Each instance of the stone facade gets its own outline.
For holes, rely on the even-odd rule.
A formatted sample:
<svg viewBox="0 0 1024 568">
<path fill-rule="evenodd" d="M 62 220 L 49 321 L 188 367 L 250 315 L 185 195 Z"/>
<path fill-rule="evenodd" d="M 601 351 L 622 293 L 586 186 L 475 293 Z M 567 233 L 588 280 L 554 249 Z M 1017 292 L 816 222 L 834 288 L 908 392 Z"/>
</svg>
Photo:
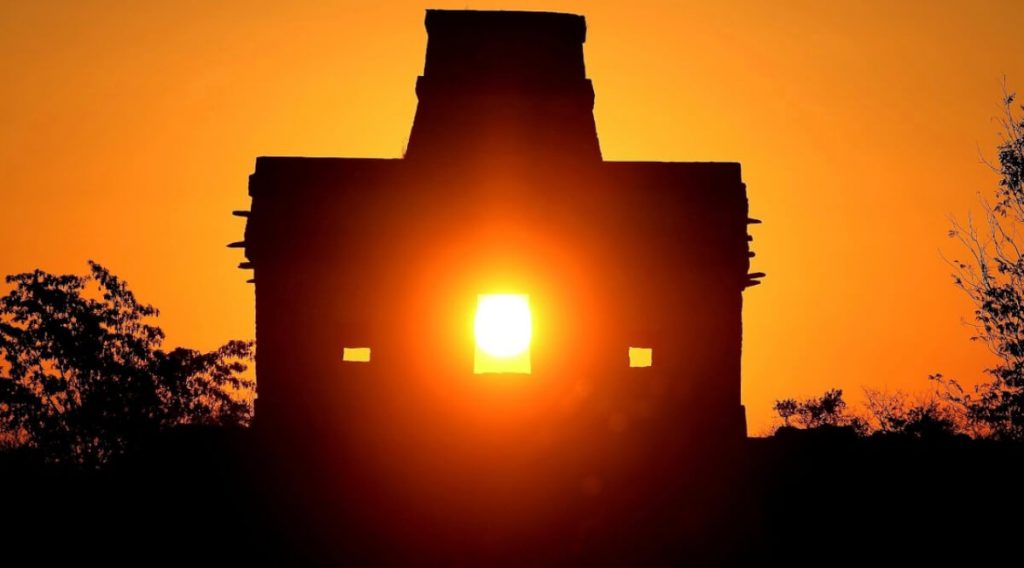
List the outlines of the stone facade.
<svg viewBox="0 0 1024 568">
<path fill-rule="evenodd" d="M 304 470 L 350 479 L 402 480 L 402 471 L 417 471 L 417 479 L 450 480 L 496 476 L 515 486 L 516 475 L 536 477 L 527 463 L 557 462 L 557 476 L 595 492 L 657 460 L 666 468 L 683 449 L 741 439 L 746 433 L 741 400 L 742 291 L 761 275 L 749 273 L 748 204 L 738 163 L 603 162 L 593 116 L 594 90 L 583 68 L 584 18 L 569 14 L 430 10 L 425 18 L 428 35 L 425 70 L 415 85 L 419 101 L 406 155 L 401 159 L 260 157 L 248 184 L 252 202 L 243 246 L 255 272 L 258 394 L 254 427 Z M 529 294 L 535 321 L 530 376 L 474 376 L 471 322 L 477 295 L 491 290 Z M 653 348 L 653 366 L 630 369 L 626 353 L 630 346 Z M 370 363 L 342 362 L 343 347 L 371 347 Z"/>
</svg>

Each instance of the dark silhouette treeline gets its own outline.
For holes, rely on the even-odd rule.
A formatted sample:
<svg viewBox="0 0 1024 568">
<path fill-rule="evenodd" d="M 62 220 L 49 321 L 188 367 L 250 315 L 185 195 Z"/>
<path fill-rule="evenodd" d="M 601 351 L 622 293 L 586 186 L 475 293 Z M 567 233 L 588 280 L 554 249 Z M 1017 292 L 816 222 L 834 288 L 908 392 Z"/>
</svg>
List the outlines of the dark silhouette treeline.
<svg viewBox="0 0 1024 568">
<path fill-rule="evenodd" d="M 182 347 L 166 350 L 162 348 L 164 333 L 154 322 L 159 313 L 153 306 L 139 302 L 126 283 L 101 265 L 90 261 L 87 275 L 57 275 L 39 270 L 5 277 L 9 290 L 0 300 L 0 447 L 18 448 L 19 452 L 50 463 L 67 463 L 84 467 L 97 466 L 161 431 L 185 424 L 247 425 L 251 418 L 255 379 L 245 374 L 253 355 L 254 343 L 234 340 L 209 353 Z"/>
<path fill-rule="evenodd" d="M 841 429 L 858 436 L 906 437 L 917 439 L 938 440 L 954 437 L 969 437 L 1013 440 L 1012 436 L 998 425 L 977 419 L 978 414 L 973 402 L 964 400 L 962 396 L 944 391 L 923 396 L 912 397 L 901 391 L 891 392 L 864 388 L 865 401 L 863 410 L 851 412 L 840 389 L 830 389 L 820 396 L 798 400 L 790 398 L 776 401 L 773 407 L 781 421 L 770 428 L 770 433 L 777 434 L 781 431 L 796 429 L 813 430 L 822 428 Z M 933 379 L 948 388 L 950 383 L 937 374 Z"/>
<path fill-rule="evenodd" d="M 1024 508 L 1024 448 L 1010 443 L 956 438 L 930 442 L 905 438 L 859 438 L 840 428 L 782 431 L 773 438 L 751 439 L 705 466 L 710 475 L 659 481 L 657 498 L 633 500 L 628 495 L 598 496 L 606 507 L 593 507 L 588 516 L 546 526 L 540 534 L 505 534 L 487 529 L 488 519 L 419 526 L 417 539 L 397 527 L 395 533 L 369 531 L 339 510 L 332 516 L 288 514 L 268 492 L 255 439 L 247 429 L 186 427 L 157 435 L 136 452 L 115 459 L 101 472 L 22 459 L 17 451 L 0 455 L 0 483 L 5 490 L 0 535 L 4 558 L 36 558 L 48 561 L 102 562 L 111 565 L 175 562 L 222 562 L 231 565 L 272 562 L 284 565 L 636 566 L 649 565 L 752 565 L 774 560 L 797 565 L 845 564 L 852 559 L 924 562 L 964 557 L 976 565 L 987 560 L 1016 558 Z M 289 503 L 290 511 L 297 505 L 314 511 L 318 503 Z"/>
<path fill-rule="evenodd" d="M 967 437 L 951 402 L 910 404 L 898 395 L 869 394 L 869 415 L 852 415 L 837 389 L 812 399 L 780 401 L 775 407 L 787 422 L 773 437 L 729 443 L 716 435 L 681 448 L 677 439 L 643 448 L 640 464 L 676 463 L 676 468 L 622 469 L 617 480 L 592 477 L 551 485 L 547 503 L 530 510 L 527 524 L 503 523 L 505 511 L 467 508 L 466 501 L 492 498 L 503 472 L 458 478 L 426 495 L 418 484 L 411 499 L 427 502 L 426 508 L 395 501 L 384 487 L 395 480 L 354 480 L 344 475 L 351 464 L 330 468 L 332 447 L 312 448 L 321 461 L 282 485 L 279 459 L 247 425 L 251 410 L 246 399 L 230 397 L 225 389 L 246 387 L 242 374 L 250 344 L 234 343 L 212 353 L 160 349 L 155 309 L 138 302 L 125 283 L 94 263 L 86 276 L 54 275 L 39 271 L 9 277 L 12 288 L 0 301 L 0 418 L 8 447 L 0 455 L 0 487 L 4 487 L 0 543 L 6 557 L 117 564 L 208 561 L 308 565 L 743 565 L 773 560 L 817 565 L 831 557 L 904 555 L 918 562 L 965 553 L 975 561 L 1003 553 L 1024 525 L 1018 512 L 1024 510 L 1024 448 L 1009 436 Z M 277 445 L 308 445 L 308 440 L 283 439 Z"/>
</svg>

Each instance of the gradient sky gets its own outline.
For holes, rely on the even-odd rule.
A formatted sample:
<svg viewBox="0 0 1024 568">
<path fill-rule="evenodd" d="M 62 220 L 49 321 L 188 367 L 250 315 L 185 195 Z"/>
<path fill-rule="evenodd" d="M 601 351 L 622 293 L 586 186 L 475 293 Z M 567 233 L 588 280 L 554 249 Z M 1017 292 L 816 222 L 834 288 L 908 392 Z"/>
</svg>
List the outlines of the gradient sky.
<svg viewBox="0 0 1024 568">
<path fill-rule="evenodd" d="M 258 155 L 400 157 L 415 109 L 414 79 L 422 70 L 425 43 L 424 8 L 565 10 L 587 16 L 586 62 L 597 93 L 595 113 L 604 155 L 609 160 L 740 161 L 754 217 L 755 270 L 769 273 L 763 285 L 746 291 L 743 395 L 752 434 L 762 432 L 770 420 L 772 400 L 842 387 L 857 401 L 864 386 L 925 392 L 929 372 L 976 381 L 990 360 L 982 345 L 969 342 L 971 305 L 953 286 L 940 251 L 954 258 L 960 250 L 946 236 L 949 214 L 964 215 L 998 179 L 980 160 L 994 156 L 1002 81 L 1024 91 L 1024 60 L 1020 47 L 1024 5 L 1019 0 L 958 2 L 821 1 L 751 2 L 472 1 L 390 2 L 45 1 L 0 3 L 0 274 L 34 269 L 82 273 L 93 258 L 125 278 L 142 299 L 158 306 L 169 343 L 211 348 L 231 338 L 253 338 L 253 295 L 239 250 L 223 246 L 241 238 L 244 222 L 228 212 L 248 207 L 247 178 Z"/>
</svg>

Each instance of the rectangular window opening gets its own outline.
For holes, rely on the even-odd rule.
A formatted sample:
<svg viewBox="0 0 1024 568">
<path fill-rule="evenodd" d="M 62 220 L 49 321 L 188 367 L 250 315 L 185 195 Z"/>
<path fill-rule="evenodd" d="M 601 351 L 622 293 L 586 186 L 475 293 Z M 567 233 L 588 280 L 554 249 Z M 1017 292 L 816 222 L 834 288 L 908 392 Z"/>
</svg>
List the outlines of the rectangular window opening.
<svg viewBox="0 0 1024 568">
<path fill-rule="evenodd" d="M 480 294 L 478 298 L 477 310 L 474 319 L 475 350 L 474 363 L 474 374 L 508 373 L 515 374 L 531 374 L 530 346 L 532 331 L 532 320 L 528 296 L 524 294 Z"/>
<path fill-rule="evenodd" d="M 371 351 L 369 347 L 343 347 L 343 361 L 347 362 L 366 363 L 370 362 L 370 353 Z"/>
<path fill-rule="evenodd" d="M 629 347 L 628 351 L 629 361 L 629 366 L 632 368 L 638 368 L 651 367 L 653 360 L 653 348 L 633 347 Z"/>
</svg>

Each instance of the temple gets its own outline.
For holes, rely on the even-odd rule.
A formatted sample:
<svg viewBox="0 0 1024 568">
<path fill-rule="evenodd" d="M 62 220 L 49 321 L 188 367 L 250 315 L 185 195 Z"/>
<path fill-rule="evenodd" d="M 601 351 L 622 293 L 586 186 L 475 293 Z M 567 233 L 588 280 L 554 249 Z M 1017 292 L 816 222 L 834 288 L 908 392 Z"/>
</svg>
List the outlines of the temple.
<svg viewBox="0 0 1024 568">
<path fill-rule="evenodd" d="M 652 462 L 673 473 L 690 466 L 682 454 L 744 438 L 745 422 L 741 398 L 742 292 L 762 275 L 749 273 L 748 203 L 739 163 L 603 161 L 593 114 L 594 90 L 584 67 L 585 19 L 571 14 L 427 10 L 426 66 L 415 84 L 418 105 L 405 156 L 399 159 L 260 157 L 248 183 L 252 202 L 243 243 L 255 283 L 258 395 L 254 427 L 303 471 L 345 479 L 350 486 L 387 486 L 396 503 L 426 502 L 424 487 L 476 487 L 476 499 L 465 507 L 500 506 L 502 490 L 522 497 L 528 478 L 539 508 L 545 482 L 609 495 L 648 476 Z M 475 374 L 472 320 L 479 294 L 514 293 L 528 296 L 534 323 L 529 374 Z M 650 366 L 630 367 L 629 348 L 649 349 Z M 370 360 L 345 360 L 345 350 L 361 349 Z"/>
</svg>

